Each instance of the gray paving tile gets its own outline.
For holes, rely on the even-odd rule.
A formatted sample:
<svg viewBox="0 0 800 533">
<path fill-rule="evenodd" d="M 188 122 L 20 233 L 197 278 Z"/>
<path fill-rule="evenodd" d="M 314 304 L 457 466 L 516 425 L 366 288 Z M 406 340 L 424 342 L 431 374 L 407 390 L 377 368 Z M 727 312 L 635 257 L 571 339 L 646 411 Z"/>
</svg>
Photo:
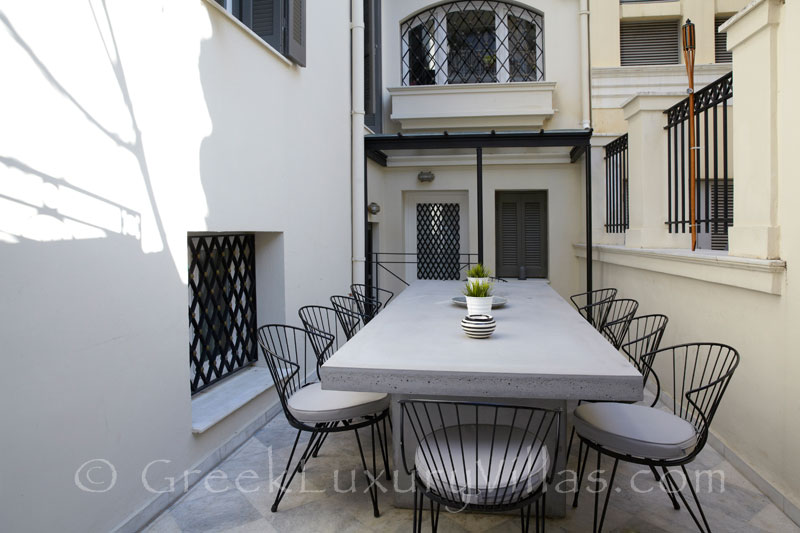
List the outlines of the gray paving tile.
<svg viewBox="0 0 800 533">
<path fill-rule="evenodd" d="M 210 532 L 247 533 L 251 531 L 278 532 L 403 532 L 411 530 L 412 514 L 410 510 L 393 508 L 391 494 L 380 494 L 381 517 L 374 518 L 353 432 L 331 434 L 319 454 L 308 463 L 303 474 L 295 478 L 277 513 L 270 510 L 275 494 L 277 478 L 281 475 L 297 432 L 280 416 L 261 429 L 218 468 L 227 477 L 203 480 L 147 529 L 148 533 Z M 700 470 L 720 471 L 725 475 L 724 490 L 719 475 L 712 478 L 711 486 L 701 486 L 700 498 L 713 529 L 717 531 L 757 533 L 761 532 L 800 533 L 800 529 L 717 452 L 707 446 L 689 469 L 691 475 Z M 637 475 L 641 465 L 620 463 L 604 530 L 617 533 L 660 533 L 692 531 L 696 528 L 687 510 L 675 511 L 666 495 L 648 471 Z M 519 530 L 518 516 L 469 513 L 452 514 L 441 511 L 439 530 L 443 532 L 494 533 Z M 569 507 L 565 519 L 548 519 L 547 530 L 551 533 L 591 532 L 593 517 L 593 498 L 585 481 L 578 509 Z M 362 432 L 362 441 L 371 464 L 370 441 L 367 432 Z M 568 462 L 570 468 L 577 468 L 577 443 Z M 607 477 L 613 462 L 605 457 L 601 465 Z M 589 468 L 596 468 L 595 456 L 590 453 Z M 630 483 L 634 475 L 637 491 Z M 353 493 L 341 490 L 351 487 L 351 478 Z M 384 480 L 379 480 L 385 487 L 392 487 Z M 304 436 L 297 452 L 308 438 Z M 430 520 L 426 514 L 426 531 Z"/>
</svg>

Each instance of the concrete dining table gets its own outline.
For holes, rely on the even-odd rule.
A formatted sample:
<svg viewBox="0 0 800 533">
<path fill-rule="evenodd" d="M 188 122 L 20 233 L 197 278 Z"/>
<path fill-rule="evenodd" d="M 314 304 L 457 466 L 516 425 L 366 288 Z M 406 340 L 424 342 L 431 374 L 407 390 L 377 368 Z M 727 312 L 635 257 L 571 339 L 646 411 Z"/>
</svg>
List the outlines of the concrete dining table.
<svg viewBox="0 0 800 533">
<path fill-rule="evenodd" d="M 639 401 L 643 397 L 641 373 L 544 280 L 511 281 L 494 284 L 494 294 L 506 298 L 508 303 L 492 311 L 497 324 L 495 333 L 487 339 L 470 339 L 461 328 L 460 322 L 467 310 L 452 301 L 463 293 L 464 281 L 421 281 L 414 282 L 329 359 L 320 369 L 323 389 L 389 393 L 391 397 L 393 428 L 393 456 L 396 475 L 395 489 L 395 505 L 409 508 L 413 502 L 408 490 L 411 483 L 402 466 L 399 425 L 401 412 L 398 401 L 409 398 L 423 398 L 467 400 L 562 409 L 556 484 L 565 478 L 566 424 L 567 402 L 573 400 Z M 547 497 L 547 515 L 562 516 L 566 513 L 566 492 L 555 490 Z M 408 457 L 413 461 L 413 449 Z"/>
</svg>

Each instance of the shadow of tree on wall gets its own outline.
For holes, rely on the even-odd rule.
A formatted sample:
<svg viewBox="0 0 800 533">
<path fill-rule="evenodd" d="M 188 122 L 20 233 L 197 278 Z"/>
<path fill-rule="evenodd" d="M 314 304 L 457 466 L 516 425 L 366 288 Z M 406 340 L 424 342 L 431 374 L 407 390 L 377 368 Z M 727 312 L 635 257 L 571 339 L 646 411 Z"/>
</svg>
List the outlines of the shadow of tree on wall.
<svg viewBox="0 0 800 533">
<path fill-rule="evenodd" d="M 109 30 L 110 43 L 104 38 L 94 3 L 89 3 L 99 33 L 129 116 L 134 133 L 134 142 L 127 142 L 119 135 L 103 126 L 65 87 L 42 61 L 18 32 L 6 15 L 0 10 L 0 22 L 6 29 L 11 37 L 30 59 L 46 81 L 61 95 L 65 98 L 93 125 L 115 144 L 133 155 L 138 164 L 154 218 L 162 248 L 167 245 L 166 235 L 153 191 L 152 182 L 145 154 L 141 131 L 138 125 L 125 74 L 105 0 L 101 3 L 103 10 L 99 15 Z M 65 179 L 52 177 L 11 156 L 0 154 L 0 161 L 8 167 L 17 169 L 29 174 L 35 175 L 50 183 L 60 186 L 66 183 Z M 94 198 L 108 201 L 90 193 Z"/>
</svg>

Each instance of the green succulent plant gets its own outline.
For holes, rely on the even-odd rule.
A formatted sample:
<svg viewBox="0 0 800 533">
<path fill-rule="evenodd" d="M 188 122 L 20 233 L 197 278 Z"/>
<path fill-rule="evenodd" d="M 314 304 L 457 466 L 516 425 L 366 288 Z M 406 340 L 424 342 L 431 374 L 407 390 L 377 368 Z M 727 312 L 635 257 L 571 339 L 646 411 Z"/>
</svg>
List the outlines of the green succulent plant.
<svg viewBox="0 0 800 533">
<path fill-rule="evenodd" d="M 467 273 L 467 277 L 480 278 L 485 278 L 491 276 L 491 271 L 481 263 L 477 263 L 477 264 L 470 268 Z"/>
<path fill-rule="evenodd" d="M 464 294 L 469 297 L 490 297 L 491 293 L 492 285 L 486 282 L 476 281 L 478 282 L 467 282 Z"/>
</svg>

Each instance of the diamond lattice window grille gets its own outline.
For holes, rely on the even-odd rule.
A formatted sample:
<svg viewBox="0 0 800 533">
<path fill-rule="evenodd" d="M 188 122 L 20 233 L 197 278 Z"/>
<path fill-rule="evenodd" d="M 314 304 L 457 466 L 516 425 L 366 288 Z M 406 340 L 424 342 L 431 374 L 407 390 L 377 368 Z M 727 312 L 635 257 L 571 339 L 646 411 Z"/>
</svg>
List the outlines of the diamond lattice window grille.
<svg viewBox="0 0 800 533">
<path fill-rule="evenodd" d="M 190 386 L 193 394 L 257 361 L 256 326 L 255 258 L 254 234 L 236 234 L 234 235 L 190 236 L 188 240 L 189 264 L 189 326 Z"/>
<path fill-rule="evenodd" d="M 441 4 L 412 16 L 401 24 L 402 85 L 441 85 L 445 84 L 538 81 L 544 80 L 543 27 L 543 15 L 537 11 L 498 1 L 482 0 L 462 0 Z"/>
<path fill-rule="evenodd" d="M 458 280 L 460 276 L 460 207 L 458 203 L 419 203 L 417 207 L 417 279 L 448 280 Z"/>
</svg>

